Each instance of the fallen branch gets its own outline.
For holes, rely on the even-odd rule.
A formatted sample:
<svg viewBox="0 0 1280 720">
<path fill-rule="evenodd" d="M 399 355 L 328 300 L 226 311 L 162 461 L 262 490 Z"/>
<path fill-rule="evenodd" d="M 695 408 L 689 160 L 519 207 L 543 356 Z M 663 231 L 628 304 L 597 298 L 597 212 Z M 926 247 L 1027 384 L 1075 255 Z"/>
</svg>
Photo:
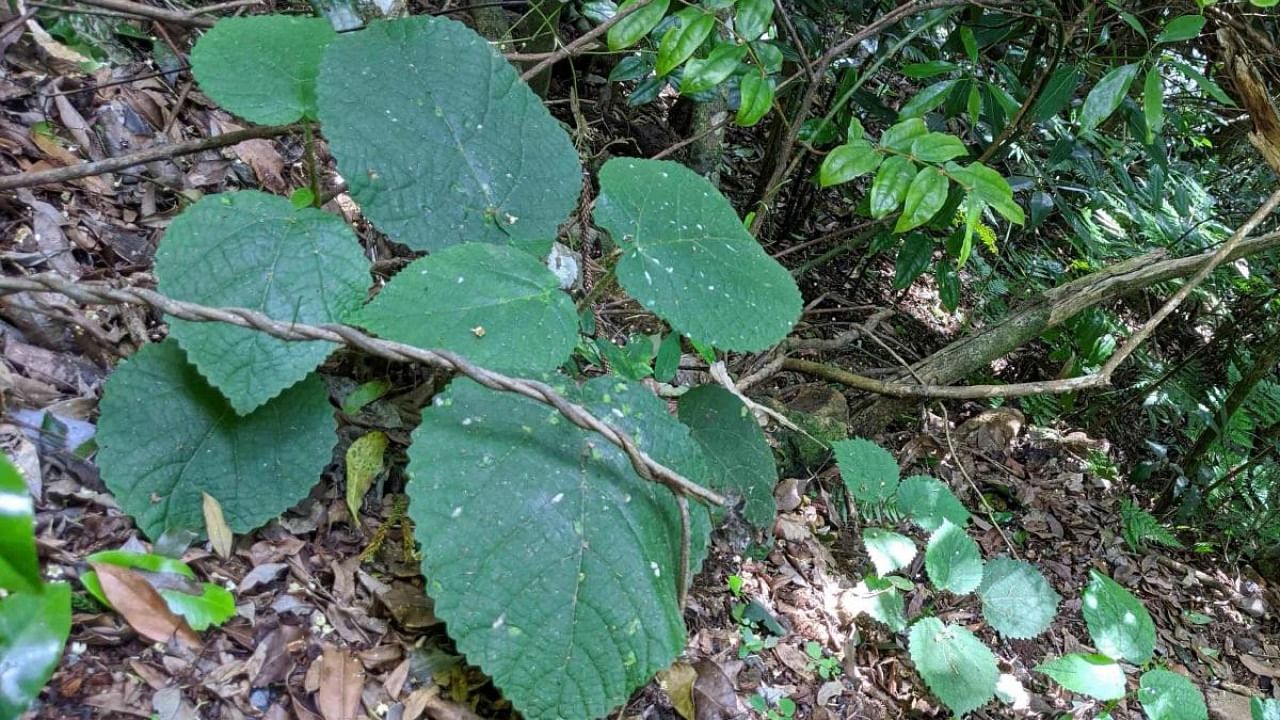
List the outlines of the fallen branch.
<svg viewBox="0 0 1280 720">
<path fill-rule="evenodd" d="M 277 137 L 294 131 L 298 129 L 298 125 L 254 127 L 181 143 L 157 145 L 138 152 L 107 159 L 45 170 L 21 173 L 0 177 L 0 191 L 10 190 L 67 181 L 109 173 L 159 160 L 168 159 L 237 144 L 246 140 Z"/>
<path fill-rule="evenodd" d="M 0 278 L 0 295 L 22 292 L 54 292 L 86 304 L 131 304 L 152 307 L 174 317 L 195 322 L 219 322 L 255 329 L 285 341 L 327 341 L 352 347 L 372 355 L 396 362 L 417 362 L 461 374 L 490 389 L 513 393 L 553 407 L 576 426 L 599 434 L 625 452 L 635 470 L 642 478 L 664 485 L 680 496 L 693 498 L 711 505 L 723 506 L 728 503 L 723 496 L 697 484 L 658 462 L 638 447 L 630 436 L 594 416 L 581 406 L 571 402 L 545 382 L 508 377 L 476 365 L 459 355 L 445 350 L 429 350 L 373 337 L 351 327 L 337 324 L 311 325 L 279 321 L 261 313 L 241 308 L 216 308 L 176 300 L 151 290 L 139 288 L 117 288 L 75 282 L 50 273 L 23 278 Z"/>
<path fill-rule="evenodd" d="M 1019 320 L 1011 326 L 1019 338 L 1050 325 L 1055 316 L 1060 321 L 1137 283 L 1141 287 L 1179 274 L 1178 269 L 1189 270 L 1187 263 L 1196 269 L 1191 277 L 1114 353 L 1097 373 L 1075 378 L 1000 385 L 975 385 L 963 386 L 878 380 L 825 364 L 793 358 L 786 358 L 781 368 L 807 374 L 870 393 L 895 398 L 980 399 L 1066 393 L 1109 386 L 1116 370 L 1194 290 L 1222 263 L 1237 256 L 1248 236 L 1280 206 L 1280 190 L 1276 190 L 1210 257 L 1198 256 L 1155 263 L 1149 258 L 1139 258 L 1094 278 L 1085 278 L 1057 289 L 1050 294 L 1050 307 L 1037 307 L 1013 317 Z M 1255 249 L 1266 249 L 1280 243 L 1280 233 L 1273 233 L 1255 239 L 1252 244 Z M 1079 298 L 1059 294 L 1072 286 L 1083 289 Z M 858 333 L 852 332 L 832 340 L 837 345 L 848 341 Z M 909 368 L 912 375 L 919 380 L 921 367 Z M 938 353 L 967 342 L 962 340 Z"/>
<path fill-rule="evenodd" d="M 154 20 L 195 27 L 209 28 L 214 25 L 215 20 L 205 17 L 125 0 L 77 0 L 82 4 Z"/>
</svg>

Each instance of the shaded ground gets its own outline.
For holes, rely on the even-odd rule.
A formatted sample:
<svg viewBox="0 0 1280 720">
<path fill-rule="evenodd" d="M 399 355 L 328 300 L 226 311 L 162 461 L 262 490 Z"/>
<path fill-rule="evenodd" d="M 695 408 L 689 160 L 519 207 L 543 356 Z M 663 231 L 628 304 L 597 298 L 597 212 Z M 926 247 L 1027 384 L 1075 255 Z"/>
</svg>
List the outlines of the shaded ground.
<svg viewBox="0 0 1280 720">
<path fill-rule="evenodd" d="M 206 633 L 199 653 L 145 642 L 118 616 L 80 594 L 68 652 L 35 713 L 38 717 L 327 718 L 356 695 L 369 717 L 504 718 L 513 714 L 485 678 L 456 657 L 425 595 L 403 519 L 403 479 L 395 468 L 369 494 L 357 529 L 344 504 L 342 467 L 335 461 L 308 500 L 276 523 L 237 540 L 231 558 L 222 560 L 201 544 L 184 555 L 201 577 L 236 593 L 237 618 Z M 971 510 L 991 502 L 995 513 L 974 515 L 985 555 L 1012 554 L 1038 564 L 1065 601 L 1049 633 L 1033 641 L 1006 642 L 982 630 L 1006 671 L 1028 691 L 1025 711 L 992 705 L 980 718 L 1097 709 L 1051 686 L 1031 669 L 1048 656 L 1081 650 L 1090 641 L 1079 612 L 1079 594 L 1093 566 L 1113 576 L 1144 600 L 1159 628 L 1158 658 L 1205 685 L 1220 718 L 1247 717 L 1238 697 L 1280 693 L 1280 641 L 1275 611 L 1280 596 L 1247 569 L 1188 551 L 1131 551 L 1120 535 L 1119 505 L 1130 493 L 1089 452 L 1106 454 L 1104 441 L 1027 427 L 1012 413 L 997 413 L 955 426 L 929 414 L 908 431 L 880 439 L 897 454 L 905 473 L 928 472 L 946 481 Z M 801 718 L 944 717 L 907 662 L 903 637 L 848 613 L 848 592 L 868 568 L 857 523 L 846 520 L 831 467 L 788 476 L 779 487 L 780 514 L 770 549 L 721 537 L 694 590 L 688 611 L 689 650 L 676 668 L 636 695 L 617 717 L 670 718 L 692 696 L 699 720 L 747 716 L 750 696 L 791 697 Z M 37 496 L 39 546 L 49 574 L 75 579 L 94 550 L 140 546 L 139 535 L 106 493 L 91 462 L 73 451 L 91 436 L 100 386 L 116 361 L 165 333 L 159 318 L 128 307 L 85 308 L 49 295 L 0 298 L 2 446 L 30 478 Z M 0 195 L 4 230 L 0 259 L 6 275 L 53 270 L 69 276 L 149 285 L 150 260 L 162 230 L 185 202 L 203 193 L 250 186 L 281 193 L 305 184 L 297 139 L 263 140 L 100 177 Z M 0 80 L 0 167 L 4 174 L 71 164 L 236 129 L 238 123 L 204 99 L 178 64 L 132 60 L 88 76 L 73 72 L 53 49 L 12 32 L 1 36 L 5 74 Z M 325 366 L 336 399 L 356 382 L 387 377 L 394 388 L 385 398 L 342 420 L 336 459 L 360 431 L 377 426 L 402 452 L 417 412 L 443 380 L 419 368 L 392 367 L 340 353 Z M 810 324 L 827 331 L 868 320 L 890 297 L 884 267 L 857 268 L 851 256 L 806 278 Z M 917 286 L 899 300 L 910 312 L 891 341 L 910 356 L 926 353 L 957 328 L 933 310 L 937 297 Z M 952 622 L 981 626 L 977 599 L 935 595 L 921 582 L 908 597 L 909 618 L 926 611 Z M 773 620 L 783 629 L 774 646 L 739 655 L 745 637 L 732 607 L 755 602 L 761 638 Z M 395 248 L 365 228 L 361 236 L 378 270 L 390 274 L 403 263 Z M 583 141 L 595 148 L 636 127 L 596 114 Z M 646 321 L 625 304 L 601 314 L 618 334 Z M 781 374 L 767 390 L 787 400 L 799 378 Z M 358 222 L 358 210 L 341 194 L 328 207 Z M 165 35 L 175 63 L 182 54 L 184 38 Z M 818 246 L 783 258 L 793 267 L 822 249 Z M 857 361 L 888 368 L 893 361 L 872 355 Z M 1136 708 L 1120 706 L 1116 718 L 1140 717 Z M 919 559 L 909 575 L 923 580 Z"/>
</svg>

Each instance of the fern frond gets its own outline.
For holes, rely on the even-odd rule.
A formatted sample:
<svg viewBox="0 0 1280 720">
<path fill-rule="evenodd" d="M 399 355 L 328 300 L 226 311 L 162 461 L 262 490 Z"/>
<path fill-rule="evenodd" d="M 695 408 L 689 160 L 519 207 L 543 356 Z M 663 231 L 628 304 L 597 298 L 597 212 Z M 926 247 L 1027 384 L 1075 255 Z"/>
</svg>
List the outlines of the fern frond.
<svg viewBox="0 0 1280 720">
<path fill-rule="evenodd" d="M 1170 531 L 1162 525 L 1158 519 L 1129 500 L 1121 502 L 1120 511 L 1122 521 L 1124 539 L 1132 551 L 1137 552 L 1149 544 L 1181 549 L 1182 545 Z"/>
</svg>

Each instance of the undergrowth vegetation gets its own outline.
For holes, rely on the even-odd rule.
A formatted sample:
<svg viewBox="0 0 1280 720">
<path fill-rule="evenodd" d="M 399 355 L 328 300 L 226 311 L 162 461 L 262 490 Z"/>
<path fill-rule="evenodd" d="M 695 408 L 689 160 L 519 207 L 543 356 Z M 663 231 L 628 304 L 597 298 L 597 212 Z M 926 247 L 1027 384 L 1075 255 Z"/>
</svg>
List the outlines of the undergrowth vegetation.
<svg viewBox="0 0 1280 720">
<path fill-rule="evenodd" d="M 1228 93 L 1259 73 L 1241 58 L 1268 3 L 1087 3 L 1077 11 L 1036 3 L 797 3 L 793 13 L 769 0 L 587 2 L 576 9 L 612 58 L 605 74 L 634 107 L 692 103 L 705 117 L 691 144 L 756 127 L 768 136 L 757 185 L 737 207 L 711 178 L 733 164 L 718 157 L 704 173 L 674 160 L 582 153 L 583 127 L 570 130 L 544 104 L 547 64 L 519 71 L 494 44 L 460 21 L 425 15 L 383 20 L 340 34 L 326 18 L 270 15 L 221 19 L 193 45 L 190 67 L 202 93 L 254 125 L 291 125 L 305 137 L 311 181 L 287 197 L 249 188 L 191 198 L 166 228 L 153 262 L 157 294 L 77 300 L 145 302 L 167 313 L 168 338 L 142 348 L 115 368 L 101 394 L 95 461 L 115 502 L 153 542 L 187 530 L 223 548 L 306 499 L 339 450 L 352 518 L 396 451 L 406 456 L 408 511 L 426 590 L 456 646 L 527 719 L 605 718 L 685 650 L 685 599 L 718 530 L 726 525 L 771 543 L 779 468 L 758 416 L 771 417 L 730 378 L 726 362 L 757 353 L 743 371 L 805 372 L 871 395 L 892 421 L 927 399 L 1018 405 L 1036 424 L 1101 426 L 1126 441 L 1132 473 L 1100 454 L 1087 460 L 1106 481 L 1136 480 L 1156 501 L 1121 505 L 1119 531 L 1132 551 L 1189 546 L 1247 556 L 1280 543 L 1280 385 L 1274 378 L 1280 343 L 1273 263 L 1247 259 L 1280 243 L 1260 232 L 1275 174 L 1222 134 L 1263 111 Z M 969 531 L 972 513 L 940 478 L 901 475 L 893 455 L 869 439 L 811 440 L 831 451 L 871 568 L 856 584 L 856 612 L 890 629 L 929 691 L 957 716 L 1012 697 L 989 643 L 1039 638 L 1059 616 L 1063 597 L 1034 563 L 1005 554 L 987 558 Z M 1046 653 L 1034 670 L 1108 714 L 1128 698 L 1154 720 L 1208 717 L 1201 689 L 1156 652 L 1156 628 L 1142 601 L 1097 569 L 1069 595 L 1087 627 L 1093 652 Z M 914 363 L 881 346 L 896 362 L 872 378 L 789 355 L 832 340 L 806 311 L 837 290 L 809 285 L 808 270 L 855 256 L 843 275 L 856 288 L 869 275 L 893 296 L 924 287 L 965 348 Z M 1 468 L 0 652 L 31 658 L 0 690 L 0 716 L 17 716 L 51 674 L 70 627 L 70 585 L 44 582 L 37 567 L 29 497 L 10 467 Z M 323 367 L 339 350 L 387 360 L 419 362 L 442 371 L 406 447 L 374 428 L 342 441 Z M 233 594 L 158 550 L 96 552 L 79 582 L 104 607 L 131 570 L 179 581 L 156 592 L 178 621 L 147 636 L 190 641 L 236 613 Z M 313 166 L 322 137 L 363 220 L 414 257 L 378 285 L 361 232 L 330 210 Z M 789 229 L 809 222 L 821 196 L 844 244 L 784 266 Z M 603 293 L 653 319 L 621 346 L 594 333 Z M 730 580 L 743 658 L 771 648 L 771 632 Z M 921 587 L 932 597 L 976 598 L 983 622 L 961 624 L 904 600 Z M 585 250 L 598 241 L 602 268 L 591 289 L 547 259 Z M 1029 372 L 1000 374 L 992 363 L 1028 343 L 1039 353 Z M 334 399 L 352 416 L 387 388 L 364 384 Z M 806 649 L 814 673 L 836 678 L 841 663 L 816 644 Z M 798 718 L 795 702 L 752 698 L 761 717 Z M 1275 700 L 1254 700 L 1255 719 L 1276 717 Z"/>
</svg>

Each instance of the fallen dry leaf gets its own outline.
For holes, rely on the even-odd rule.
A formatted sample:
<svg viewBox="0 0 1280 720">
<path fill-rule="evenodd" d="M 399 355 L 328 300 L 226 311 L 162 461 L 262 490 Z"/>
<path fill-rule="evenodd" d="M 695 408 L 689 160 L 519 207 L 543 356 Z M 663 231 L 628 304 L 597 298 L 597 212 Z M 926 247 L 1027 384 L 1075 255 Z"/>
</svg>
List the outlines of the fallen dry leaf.
<svg viewBox="0 0 1280 720">
<path fill-rule="evenodd" d="M 1242 653 L 1239 657 L 1242 664 L 1252 672 L 1260 676 L 1274 678 L 1280 678 L 1280 669 L 1274 665 L 1263 661 L 1246 653 Z"/>
<path fill-rule="evenodd" d="M 221 505 L 216 498 L 205 492 L 203 494 L 202 508 L 208 536 L 215 553 L 221 558 L 226 559 L 230 557 L 234 538 L 232 531 L 226 522 Z"/>
<path fill-rule="evenodd" d="M 743 666 L 743 662 L 735 660 L 719 663 L 709 660 L 702 660 L 694 665 L 698 679 L 694 682 L 693 693 L 696 720 L 727 720 L 740 716 L 735 680 Z"/>
<path fill-rule="evenodd" d="M 98 564 L 92 566 L 97 575 L 104 593 L 111 604 L 139 634 L 153 641 L 167 643 L 174 639 L 191 648 L 197 649 L 203 646 L 200 638 L 181 617 L 172 612 L 161 595 L 139 574 L 130 569 L 114 565 Z"/>
<path fill-rule="evenodd" d="M 365 676 L 363 668 L 357 659 L 346 651 L 331 645 L 326 645 L 319 661 L 320 665 L 316 701 L 318 709 L 325 720 L 357 720 Z"/>
<path fill-rule="evenodd" d="M 659 683 L 670 699 L 673 707 L 685 720 L 695 720 L 693 696 L 693 686 L 698 677 L 697 672 L 691 665 L 677 661 L 669 669 L 662 671 L 658 674 Z"/>
</svg>

